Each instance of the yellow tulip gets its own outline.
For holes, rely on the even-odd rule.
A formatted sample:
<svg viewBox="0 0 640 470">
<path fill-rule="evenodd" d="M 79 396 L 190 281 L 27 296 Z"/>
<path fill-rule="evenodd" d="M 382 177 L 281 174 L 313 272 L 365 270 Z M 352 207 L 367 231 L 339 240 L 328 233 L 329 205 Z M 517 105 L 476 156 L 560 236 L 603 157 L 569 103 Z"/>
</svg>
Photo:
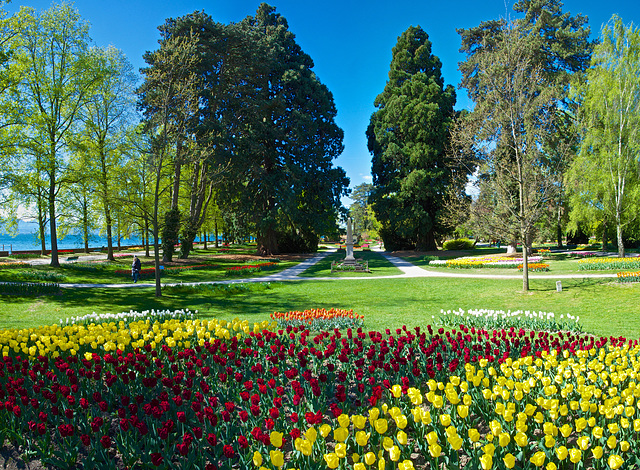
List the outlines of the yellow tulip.
<svg viewBox="0 0 640 470">
<path fill-rule="evenodd" d="M 319 430 L 321 435 L 326 438 L 329 434 L 331 432 L 331 428 L 328 424 L 324 424 L 320 426 Z"/>
<path fill-rule="evenodd" d="M 502 429 L 500 423 L 496 420 L 492 420 L 489 425 L 490 428 L 492 433 L 494 436 L 498 436 L 501 432 Z"/>
<path fill-rule="evenodd" d="M 571 434 L 573 430 L 571 426 L 567 424 L 562 425 L 559 430 L 563 437 L 567 438 Z"/>
<path fill-rule="evenodd" d="M 553 462 L 549 462 L 546 466 L 546 470 L 557 470 L 557 465 Z"/>
<path fill-rule="evenodd" d="M 310 427 L 305 433 L 305 436 L 312 444 L 316 441 L 317 437 L 317 432 L 314 427 Z"/>
<path fill-rule="evenodd" d="M 546 456 L 544 452 L 540 451 L 537 451 L 530 459 L 531 463 L 533 463 L 536 467 L 540 467 L 544 464 Z"/>
<path fill-rule="evenodd" d="M 607 439 L 606 443 L 607 445 L 610 449 L 614 449 L 615 448 L 617 444 L 617 440 L 615 436 L 613 435 L 612 435 Z"/>
<path fill-rule="evenodd" d="M 339 426 L 344 428 L 348 428 L 350 424 L 350 420 L 349 416 L 343 413 L 339 416 L 338 417 L 338 422 Z"/>
<path fill-rule="evenodd" d="M 333 432 L 334 438 L 339 442 L 345 442 L 349 435 L 349 430 L 343 427 L 338 427 L 340 428 L 336 428 Z"/>
<path fill-rule="evenodd" d="M 341 443 L 337 443 L 335 446 L 335 451 L 336 455 L 340 458 L 345 458 L 346 456 L 347 446 L 342 441 Z"/>
<path fill-rule="evenodd" d="M 396 437 L 398 441 L 401 445 L 406 445 L 408 441 L 408 437 L 406 433 L 402 430 L 398 430 Z"/>
<path fill-rule="evenodd" d="M 407 426 L 408 422 L 406 416 L 402 414 L 399 415 L 394 417 L 396 424 L 399 429 L 403 429 Z"/>
<path fill-rule="evenodd" d="M 597 426 L 593 428 L 592 432 L 593 436 L 597 439 L 601 439 L 603 436 L 604 429 L 598 426 Z"/>
<path fill-rule="evenodd" d="M 416 388 L 412 387 L 407 390 L 407 394 L 409 397 L 413 405 L 417 406 L 421 404 L 422 402 L 422 394 L 420 390 Z"/>
<path fill-rule="evenodd" d="M 510 443 L 511 439 L 510 435 L 507 433 L 501 433 L 498 437 L 498 441 L 500 446 L 503 447 L 505 447 Z"/>
<path fill-rule="evenodd" d="M 364 429 L 364 428 L 366 424 L 366 419 L 364 416 L 360 415 L 354 415 L 353 417 L 352 415 L 352 420 L 355 427 L 359 429 Z"/>
<path fill-rule="evenodd" d="M 402 392 L 402 388 L 400 385 L 396 384 L 391 387 L 391 391 L 393 395 L 395 398 L 399 398 L 401 396 Z"/>
<path fill-rule="evenodd" d="M 412 461 L 408 460 L 406 460 L 398 464 L 398 469 L 401 470 L 414 470 L 414 467 Z"/>
<path fill-rule="evenodd" d="M 528 442 L 528 438 L 527 435 L 521 432 L 519 432 L 514 436 L 514 440 L 519 447 L 523 447 L 527 446 Z"/>
<path fill-rule="evenodd" d="M 339 465 L 339 458 L 336 453 L 333 452 L 328 454 L 324 454 L 324 459 L 328 467 L 328 468 L 333 469 L 337 468 Z"/>
<path fill-rule="evenodd" d="M 495 452 L 495 447 L 491 442 L 483 447 L 483 451 L 487 454 L 493 456 Z"/>
<path fill-rule="evenodd" d="M 514 467 L 516 461 L 515 456 L 510 453 L 508 453 L 503 457 L 503 461 L 506 467 L 506 468 L 510 469 Z"/>
<path fill-rule="evenodd" d="M 359 462 L 354 464 L 354 470 L 366 470 L 366 469 L 365 465 L 361 462 Z"/>
<path fill-rule="evenodd" d="M 312 442 L 306 439 L 301 439 L 299 443 L 299 449 L 298 449 L 302 454 L 306 456 L 310 456 L 312 453 L 312 446 L 313 446 Z"/>
<path fill-rule="evenodd" d="M 587 424 L 588 424 L 586 419 L 582 417 L 580 418 L 575 420 L 576 431 L 579 432 L 580 432 L 586 428 Z"/>
<path fill-rule="evenodd" d="M 569 457 L 571 462 L 574 463 L 580 462 L 582 458 L 582 454 L 581 450 L 574 448 L 573 448 L 569 450 Z"/>
<path fill-rule="evenodd" d="M 630 446 L 630 444 L 629 442 L 625 440 L 620 442 L 620 447 L 621 451 L 625 452 L 629 450 Z"/>
<path fill-rule="evenodd" d="M 448 427 L 451 423 L 451 418 L 449 414 L 443 414 L 441 415 L 440 416 L 440 423 L 443 425 L 441 426 Z"/>
<path fill-rule="evenodd" d="M 428 449 L 431 456 L 431 457 L 436 458 L 440 457 L 442 449 L 441 448 L 437 443 L 436 443 L 429 445 Z"/>
<path fill-rule="evenodd" d="M 577 439 L 577 444 L 580 449 L 584 451 L 586 451 L 589 447 L 590 441 L 589 436 L 582 436 Z"/>
<path fill-rule="evenodd" d="M 565 446 L 561 446 L 557 448 L 556 449 L 556 454 L 559 460 L 563 460 L 567 457 L 568 453 L 568 451 L 566 447 Z"/>
<path fill-rule="evenodd" d="M 493 459 L 492 455 L 487 454 L 483 454 L 480 458 L 480 460 L 481 466 L 483 470 L 487 470 L 491 468 L 493 463 Z"/>
<path fill-rule="evenodd" d="M 372 426 L 378 418 L 380 413 L 380 410 L 376 407 L 374 407 L 369 410 L 369 419 Z"/>
<path fill-rule="evenodd" d="M 273 446 L 278 448 L 282 447 L 283 441 L 283 433 L 282 433 L 276 431 L 272 431 L 270 435 L 270 439 L 271 443 Z"/>
<path fill-rule="evenodd" d="M 431 432 L 427 434 L 426 438 L 429 445 L 430 446 L 437 443 L 438 441 L 437 435 L 435 431 L 431 431 Z"/>
<path fill-rule="evenodd" d="M 555 446 L 556 440 L 550 435 L 545 435 L 544 441 L 544 445 L 548 448 L 551 448 Z"/>
<path fill-rule="evenodd" d="M 374 424 L 374 426 L 376 430 L 379 434 L 383 434 L 387 431 L 388 427 L 388 423 L 386 419 L 377 419 Z"/>
<path fill-rule="evenodd" d="M 356 438 L 356 442 L 361 446 L 366 446 L 370 437 L 370 433 L 367 433 L 363 431 L 357 431 L 355 436 Z"/>
<path fill-rule="evenodd" d="M 608 464 L 609 466 L 612 470 L 616 470 L 621 467 L 624 462 L 624 460 L 621 456 L 617 455 L 610 455 L 608 460 Z"/>
<path fill-rule="evenodd" d="M 253 455 L 252 462 L 253 460 L 254 465 L 258 467 L 262 465 L 263 461 L 262 455 L 257 451 L 255 451 Z"/>
<path fill-rule="evenodd" d="M 354 463 L 355 464 L 360 462 L 360 455 L 357 453 L 353 453 L 351 456 Z"/>
<path fill-rule="evenodd" d="M 378 461 L 378 470 L 385 470 L 386 464 L 385 459 L 381 457 L 380 458 Z"/>
<path fill-rule="evenodd" d="M 272 450 L 271 452 L 270 450 L 270 455 L 271 463 L 276 467 L 281 467 L 284 463 L 284 457 L 283 453 L 279 450 Z M 335 467 L 329 467 L 332 468 L 337 468 Z"/>
<path fill-rule="evenodd" d="M 458 405 L 457 408 L 457 412 L 459 417 L 463 418 L 463 419 L 467 417 L 469 412 L 469 407 L 466 405 Z"/>
<path fill-rule="evenodd" d="M 593 455 L 594 459 L 598 459 L 602 458 L 603 454 L 603 449 L 601 446 L 597 446 L 591 450 Z"/>
<path fill-rule="evenodd" d="M 392 439 L 390 437 L 386 436 L 383 439 L 382 444 L 384 449 L 388 451 L 389 450 L 393 447 L 394 443 Z"/>
<path fill-rule="evenodd" d="M 399 447 L 394 445 L 390 450 L 389 448 L 389 456 L 392 461 L 396 462 L 399 460 L 401 453 Z"/>
<path fill-rule="evenodd" d="M 376 456 L 373 452 L 369 452 L 365 454 L 364 459 L 365 463 L 370 466 L 374 464 L 376 460 Z"/>
<path fill-rule="evenodd" d="M 473 442 L 477 442 L 480 438 L 480 435 L 477 429 L 473 428 L 472 428 L 468 430 L 468 435 L 469 439 Z"/>
<path fill-rule="evenodd" d="M 607 426 L 610 433 L 615 434 L 618 432 L 619 432 L 619 426 L 618 424 L 614 422 L 615 423 L 609 423 Z"/>
<path fill-rule="evenodd" d="M 635 432 L 640 432 L 640 419 L 635 419 L 633 422 L 633 427 Z"/>
<path fill-rule="evenodd" d="M 456 436 L 452 436 L 448 437 L 448 441 L 452 448 L 457 451 L 458 450 L 462 447 L 463 441 L 458 435 L 454 435 Z"/>
</svg>

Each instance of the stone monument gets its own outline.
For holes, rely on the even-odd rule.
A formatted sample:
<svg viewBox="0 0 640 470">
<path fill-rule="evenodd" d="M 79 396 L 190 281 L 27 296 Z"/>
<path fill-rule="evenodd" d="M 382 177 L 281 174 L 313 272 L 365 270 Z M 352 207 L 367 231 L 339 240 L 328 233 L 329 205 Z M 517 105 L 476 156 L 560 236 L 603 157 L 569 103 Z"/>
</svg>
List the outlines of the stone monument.
<svg viewBox="0 0 640 470">
<path fill-rule="evenodd" d="M 355 258 L 353 254 L 353 244 L 352 223 L 352 219 L 349 217 L 347 220 L 347 225 L 346 248 L 346 256 L 343 262 L 344 265 L 357 265 Z"/>
</svg>

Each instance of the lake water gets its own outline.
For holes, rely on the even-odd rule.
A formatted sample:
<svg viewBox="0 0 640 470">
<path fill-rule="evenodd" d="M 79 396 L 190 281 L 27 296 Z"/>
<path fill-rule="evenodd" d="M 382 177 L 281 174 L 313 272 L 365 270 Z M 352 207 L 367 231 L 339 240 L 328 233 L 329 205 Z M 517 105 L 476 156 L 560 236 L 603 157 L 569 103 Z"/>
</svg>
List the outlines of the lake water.
<svg viewBox="0 0 640 470">
<path fill-rule="evenodd" d="M 0 251 L 8 251 L 39 250 L 41 246 L 41 242 L 36 238 L 37 228 L 37 223 L 19 222 L 19 233 L 15 238 L 5 233 L 0 233 Z M 84 243 L 81 235 L 70 234 L 63 238 L 58 238 L 58 250 L 68 249 L 83 248 Z M 97 233 L 90 234 L 90 240 L 89 244 L 90 248 L 99 248 L 107 246 L 107 239 Z M 142 245 L 142 239 L 135 237 L 121 240 L 121 245 Z M 46 235 L 46 249 L 51 250 L 50 236 Z M 113 241 L 114 247 L 117 247 L 117 241 L 114 236 Z"/>
</svg>

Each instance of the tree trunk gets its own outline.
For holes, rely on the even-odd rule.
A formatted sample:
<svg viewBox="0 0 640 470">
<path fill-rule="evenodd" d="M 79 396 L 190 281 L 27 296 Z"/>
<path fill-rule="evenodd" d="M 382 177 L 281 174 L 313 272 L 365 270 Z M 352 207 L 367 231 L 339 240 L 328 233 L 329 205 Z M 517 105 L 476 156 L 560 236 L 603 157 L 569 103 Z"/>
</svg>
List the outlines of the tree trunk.
<svg viewBox="0 0 640 470">
<path fill-rule="evenodd" d="M 218 236 L 219 238 L 218 228 L 218 224 L 217 215 L 214 215 L 214 245 L 216 249 L 219 248 L 219 243 Z"/>
<path fill-rule="evenodd" d="M 618 220 L 616 228 L 617 235 L 618 251 L 618 257 L 620 258 L 624 258 L 625 256 L 625 248 L 623 243 L 622 234 L 622 226 L 620 222 Z"/>
<path fill-rule="evenodd" d="M 424 234 L 421 234 L 417 241 L 416 248 L 417 251 L 437 251 L 437 246 L 434 235 L 432 230 L 431 230 Z"/>
<path fill-rule="evenodd" d="M 58 255 L 57 236 L 56 219 L 55 206 L 56 184 L 55 177 L 55 173 L 51 171 L 48 202 L 49 206 L 49 214 L 51 245 L 51 257 L 50 266 L 55 267 L 60 267 Z"/>
<path fill-rule="evenodd" d="M 560 206 L 558 207 L 557 222 L 557 244 L 558 248 L 562 248 L 563 246 L 563 233 L 561 221 L 562 217 L 562 207 Z"/>
<path fill-rule="evenodd" d="M 38 202 L 38 219 L 39 231 L 41 243 L 41 255 L 46 255 L 46 232 L 45 228 L 46 224 L 46 218 L 43 212 L 43 208 L 41 199 Z"/>
<path fill-rule="evenodd" d="M 529 250 L 527 246 L 527 243 L 523 243 L 522 251 L 523 259 L 523 291 L 526 292 L 529 290 L 528 263 L 528 256 Z M 524 235 L 522 239 L 525 239 Z"/>
<path fill-rule="evenodd" d="M 606 217 L 603 221 L 602 243 L 601 251 L 606 253 L 607 249 L 607 245 L 608 241 L 607 234 L 607 222 Z"/>
<path fill-rule="evenodd" d="M 260 256 L 278 254 L 277 235 L 276 230 L 272 227 L 267 227 L 263 233 L 258 234 L 257 239 L 257 249 L 256 254 Z"/>
<path fill-rule="evenodd" d="M 145 257 L 149 257 L 150 253 L 149 252 L 149 222 L 147 217 L 145 215 L 144 222 L 143 243 L 144 244 L 145 252 Z"/>
<path fill-rule="evenodd" d="M 115 261 L 113 250 L 112 227 L 112 221 L 110 212 L 107 208 L 105 211 L 106 222 L 107 234 L 107 242 L 108 246 L 107 259 L 111 261 Z"/>
<path fill-rule="evenodd" d="M 515 241 L 510 241 L 507 247 L 507 254 L 513 254 L 517 253 L 517 242 Z"/>
</svg>

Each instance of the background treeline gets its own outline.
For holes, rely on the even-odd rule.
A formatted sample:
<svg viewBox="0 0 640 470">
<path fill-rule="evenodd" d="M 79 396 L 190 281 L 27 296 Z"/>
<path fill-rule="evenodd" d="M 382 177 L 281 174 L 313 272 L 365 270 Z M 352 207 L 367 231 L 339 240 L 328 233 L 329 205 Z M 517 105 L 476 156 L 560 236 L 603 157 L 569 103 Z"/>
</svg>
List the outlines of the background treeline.
<svg viewBox="0 0 640 470">
<path fill-rule="evenodd" d="M 255 15 L 235 24 L 219 24 L 202 11 L 169 20 L 159 27 L 159 48 L 145 54 L 141 81 L 122 52 L 112 47 L 103 48 L 92 45 L 87 23 L 67 4 L 54 5 L 45 12 L 23 7 L 14 16 L 3 15 L 0 24 L 0 200 L 4 226 L 11 230 L 19 213 L 38 222 L 43 251 L 46 232 L 51 236 L 51 265 L 58 265 L 57 239 L 72 229 L 84 233 L 87 246 L 90 232 L 97 229 L 107 234 L 109 258 L 113 259 L 113 243 L 125 235 L 137 234 L 159 251 L 158 240 L 162 239 L 165 259 L 188 256 L 199 232 L 225 234 L 231 240 L 255 235 L 261 253 L 316 250 L 319 236 L 336 233 L 338 213 L 349 182 L 344 171 L 331 163 L 342 151 L 343 132 L 335 123 L 336 110 L 332 95 L 313 72 L 313 60 L 301 50 L 283 17 L 267 4 L 261 4 Z M 180 254 L 172 252 L 180 242 Z"/>
<path fill-rule="evenodd" d="M 410 27 L 399 37 L 393 53 L 388 82 L 375 101 L 376 111 L 372 114 L 367 134 L 372 160 L 373 186 L 359 188 L 370 195 L 355 206 L 363 215 L 372 212 L 387 249 L 412 249 L 433 250 L 450 235 L 471 236 L 486 240 L 500 240 L 514 250 L 519 242 L 527 249 L 535 241 L 553 240 L 561 247 L 568 239 L 587 242 L 590 235 L 602 240 L 603 248 L 612 240 L 622 257 L 626 246 L 640 244 L 640 218 L 636 217 L 640 200 L 640 32 L 615 16 L 602 29 L 599 40 L 592 40 L 586 16 L 566 13 L 558 0 L 520 0 L 513 5 L 514 17 L 486 21 L 476 27 L 458 30 L 465 59 L 458 65 L 463 78 L 458 87 L 465 89 L 474 104 L 473 111 L 454 111 L 455 90 L 442 79 L 440 60 L 432 54 L 428 34 L 419 27 Z"/>
</svg>

